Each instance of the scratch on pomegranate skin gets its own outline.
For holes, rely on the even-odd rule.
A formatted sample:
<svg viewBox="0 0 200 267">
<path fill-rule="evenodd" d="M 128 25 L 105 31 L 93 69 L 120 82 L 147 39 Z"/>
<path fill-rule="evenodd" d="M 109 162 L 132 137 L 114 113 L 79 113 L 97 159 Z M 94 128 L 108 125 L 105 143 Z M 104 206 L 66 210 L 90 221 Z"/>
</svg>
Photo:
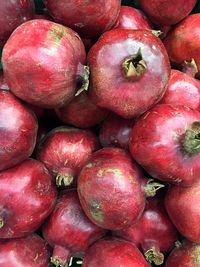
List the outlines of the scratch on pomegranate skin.
<svg viewBox="0 0 200 267">
<path fill-rule="evenodd" d="M 104 173 L 105 174 L 110 173 L 114 173 L 115 175 L 119 177 L 123 175 L 122 171 L 118 169 L 113 169 L 107 168 L 105 169 L 100 169 L 97 174 L 98 177 L 102 177 Z"/>
</svg>

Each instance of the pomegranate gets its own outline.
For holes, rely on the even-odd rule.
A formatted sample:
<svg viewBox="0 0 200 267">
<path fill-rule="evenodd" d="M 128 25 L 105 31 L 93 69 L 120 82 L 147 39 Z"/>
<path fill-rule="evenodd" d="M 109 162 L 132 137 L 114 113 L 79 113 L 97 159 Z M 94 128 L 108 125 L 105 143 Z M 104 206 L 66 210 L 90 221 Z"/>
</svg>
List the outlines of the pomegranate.
<svg viewBox="0 0 200 267">
<path fill-rule="evenodd" d="M 77 127 L 82 128 L 89 128 L 94 126 L 98 124 L 106 117 L 108 112 L 106 110 L 102 109 L 93 103 L 86 92 L 82 92 L 82 93 L 74 98 L 71 102 L 64 106 L 56 110 L 56 112 L 61 121 L 62 121 L 67 124 L 70 124 Z"/>
<path fill-rule="evenodd" d="M 100 238 L 105 234 L 105 230 L 98 227 L 91 222 L 89 220 L 84 213 L 79 202 L 78 196 L 76 191 L 63 191 L 59 197 L 55 208 L 48 220 L 45 224 L 43 228 L 43 235 L 44 237 L 54 249 L 53 251 L 52 262 L 57 266 L 66 266 L 68 261 L 71 256 L 82 256 L 87 248 L 95 241 Z"/>
<path fill-rule="evenodd" d="M 200 178 L 200 147 L 199 145 L 200 139 L 199 135 L 200 131 L 200 113 L 185 106 L 179 105 L 161 104 L 156 106 L 139 118 L 133 127 L 130 139 L 130 151 L 134 159 L 152 176 L 161 180 L 186 186 L 188 186 L 192 184 Z"/>
<path fill-rule="evenodd" d="M 1 145 L 0 154 L 0 171 L 12 167 L 17 164 L 28 158 L 32 153 L 34 149 L 36 141 L 38 126 L 37 120 L 33 113 L 26 108 L 19 100 L 8 91 L 0 90 L 0 147 Z"/>
<path fill-rule="evenodd" d="M 132 162 L 128 154 L 123 150 L 119 148 L 104 148 L 94 153 L 85 165 L 81 171 L 78 178 L 78 192 L 81 204 L 86 214 L 92 222 L 101 227 L 107 229 L 114 230 L 126 228 L 138 220 L 144 210 L 145 202 L 144 192 L 142 191 L 139 178 L 141 174 L 139 167 Z"/>
<path fill-rule="evenodd" d="M 87 77 L 88 69 L 83 65 L 85 62 L 85 51 L 83 43 L 77 33 L 70 29 L 63 26 L 47 20 L 36 19 L 27 22 L 18 27 L 13 33 L 3 48 L 2 61 L 6 80 L 11 91 L 20 98 L 29 103 L 46 108 L 54 108 L 63 105 L 71 100 L 81 90 L 87 86 Z M 82 89 L 77 89 L 81 81 L 84 83 Z"/>
<path fill-rule="evenodd" d="M 88 130 L 82 130 L 74 128 L 66 127 L 58 127 L 49 132 L 45 138 L 41 142 L 39 146 L 37 159 L 44 163 L 48 170 L 50 171 L 51 175 L 55 177 L 57 186 L 68 186 L 72 184 L 76 184 L 76 177 L 83 166 L 88 159 L 91 155 L 93 151 L 97 150 L 99 148 L 99 144 L 95 134 Z"/>
<path fill-rule="evenodd" d="M 104 121 L 100 130 L 100 137 L 99 135 L 101 145 L 104 147 L 113 146 L 128 149 L 129 143 L 129 139 L 131 132 L 133 126 L 134 120 L 129 119 L 124 119 L 113 113 L 111 113 Z"/>
<path fill-rule="evenodd" d="M 128 29 L 142 29 L 151 30 L 152 28 L 152 26 L 150 22 L 144 14 L 139 10 L 132 7 L 126 6 L 121 6 L 119 15 L 116 23 L 115 28 Z"/>
<path fill-rule="evenodd" d="M 194 14 L 187 17 L 170 31 L 164 41 L 165 46 L 168 52 L 169 57 L 172 62 L 180 65 L 181 64 L 185 61 L 189 61 L 193 59 L 195 60 L 198 70 L 197 78 L 198 77 L 199 79 L 200 75 L 200 54 L 199 49 L 200 35 L 199 31 L 200 23 L 200 14 Z M 186 3 L 190 1 L 184 1 Z"/>
<path fill-rule="evenodd" d="M 178 237 L 176 229 L 170 220 L 165 210 L 162 199 L 157 197 L 155 198 L 148 199 L 146 207 L 144 212 L 142 216 L 139 221 L 128 228 L 118 231 L 114 232 L 114 234 L 129 241 L 133 242 L 142 249 L 147 260 L 151 263 L 158 265 L 162 264 L 164 260 L 164 255 L 162 254 L 170 251 Z"/>
<path fill-rule="evenodd" d="M 199 243 L 200 241 L 200 227 L 199 223 L 200 217 L 200 209 L 198 204 L 200 201 L 200 197 L 199 193 L 200 189 L 200 180 L 199 180 L 190 187 L 186 187 L 176 186 L 171 187 L 166 196 L 165 201 L 165 206 L 168 213 L 172 221 L 180 233 L 188 239 L 188 240 Z"/>
<path fill-rule="evenodd" d="M 158 25 L 171 25 L 176 24 L 186 17 L 192 10 L 195 5 L 197 1 L 198 0 L 186 0 L 188 1 L 182 0 L 169 0 L 171 1 L 165 0 L 147 0 L 149 1 L 144 0 L 140 0 L 140 6 L 149 17 L 150 17 L 151 21 Z"/>
<path fill-rule="evenodd" d="M 86 1 L 82 0 L 67 0 L 69 1 L 61 0 L 44 0 L 44 2 L 51 15 L 56 21 L 73 29 L 79 33 L 83 38 L 93 38 L 91 39 L 97 38 L 104 32 L 112 28 L 117 19 L 118 14 L 119 15 L 121 0 L 90 0 Z"/>
<path fill-rule="evenodd" d="M 172 251 L 167 260 L 165 267 L 199 267 L 200 265 L 199 252 L 200 254 L 200 245 L 198 244 L 193 243 L 186 240 L 185 239 L 182 243 L 178 244 L 176 248 Z"/>
<path fill-rule="evenodd" d="M 94 267 L 98 266 L 105 267 L 111 267 L 109 266 L 116 267 L 122 266 L 131 267 L 147 267 L 151 266 L 145 261 L 145 259 L 135 245 L 135 244 L 127 241 L 115 238 L 109 238 L 111 239 L 106 239 L 100 240 L 98 241 L 89 248 L 86 253 L 83 262 L 83 267 Z"/>
<path fill-rule="evenodd" d="M 165 90 L 164 88 L 168 80 L 170 72 L 170 66 L 167 54 L 161 41 L 149 31 L 145 30 L 114 29 L 103 34 L 94 46 L 90 50 L 88 54 L 88 62 L 90 66 L 91 74 L 91 87 L 89 91 L 93 101 L 98 105 L 114 112 L 124 118 L 133 118 L 143 113 L 153 105 L 160 100 Z"/>
<path fill-rule="evenodd" d="M 22 266 L 31 267 L 48 267 L 49 265 L 49 258 L 50 252 L 49 254 L 49 249 L 46 243 L 42 238 L 37 235 L 31 235 L 29 236 L 24 238 L 9 240 L 5 242 L 0 242 L 0 267 L 5 267 L 3 266 L 10 267 L 18 267 Z"/>
<path fill-rule="evenodd" d="M 51 212 L 54 206 L 56 198 L 56 190 L 51 181 L 51 177 L 43 164 L 33 159 L 28 159 L 14 167 L 0 173 L 0 238 L 6 239 L 9 238 L 14 238 L 26 236 L 38 229 L 39 227 Z"/>
<path fill-rule="evenodd" d="M 200 81 L 197 80 L 184 73 L 177 70 L 172 70 L 170 76 L 170 78 L 165 88 L 167 90 L 166 91 L 163 97 L 160 102 L 160 103 L 169 104 L 179 104 L 187 106 L 193 109 L 196 109 L 200 111 Z"/>
<path fill-rule="evenodd" d="M 3 46 L 4 44 L 7 40 L 12 32 L 21 24 L 28 20 L 32 19 L 34 15 L 34 0 L 28 0 L 24 1 L 18 0 L 1 0 L 0 17 L 0 46 Z"/>
</svg>

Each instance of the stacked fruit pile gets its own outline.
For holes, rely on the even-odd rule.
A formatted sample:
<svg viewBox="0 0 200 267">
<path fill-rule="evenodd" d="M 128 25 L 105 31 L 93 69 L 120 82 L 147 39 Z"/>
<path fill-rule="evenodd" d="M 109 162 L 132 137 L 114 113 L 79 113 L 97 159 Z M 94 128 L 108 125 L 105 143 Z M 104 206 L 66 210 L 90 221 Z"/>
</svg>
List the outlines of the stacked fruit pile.
<svg viewBox="0 0 200 267">
<path fill-rule="evenodd" d="M 58 266 L 109 267 L 143 267 L 159 265 L 169 267 L 200 267 L 200 80 L 200 13 L 192 14 L 197 0 L 153 0 L 127 1 L 124 7 L 120 0 L 46 0 L 42 1 L 24 0 L 1 0 L 0 9 L 0 45 L 2 49 L 2 71 L 0 75 L 0 267 L 39 267 Z"/>
</svg>

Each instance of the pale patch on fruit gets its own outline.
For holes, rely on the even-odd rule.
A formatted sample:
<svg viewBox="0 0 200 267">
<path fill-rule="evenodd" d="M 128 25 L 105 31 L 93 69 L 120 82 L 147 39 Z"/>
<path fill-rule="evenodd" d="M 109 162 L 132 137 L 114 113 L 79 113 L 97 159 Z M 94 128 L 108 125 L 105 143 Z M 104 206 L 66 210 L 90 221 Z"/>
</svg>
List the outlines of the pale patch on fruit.
<svg viewBox="0 0 200 267">
<path fill-rule="evenodd" d="M 92 163 L 88 163 L 85 167 L 86 168 L 92 168 L 93 164 Z"/>
</svg>

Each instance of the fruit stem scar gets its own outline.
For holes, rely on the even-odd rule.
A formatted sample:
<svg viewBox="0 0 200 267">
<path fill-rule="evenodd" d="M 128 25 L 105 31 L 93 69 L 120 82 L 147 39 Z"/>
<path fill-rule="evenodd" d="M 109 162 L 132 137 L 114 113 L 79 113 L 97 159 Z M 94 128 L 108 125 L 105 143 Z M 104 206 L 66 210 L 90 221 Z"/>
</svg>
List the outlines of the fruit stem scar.
<svg viewBox="0 0 200 267">
<path fill-rule="evenodd" d="M 157 249 L 153 247 L 154 248 L 152 248 L 148 250 L 144 253 L 145 257 L 146 258 L 148 262 L 153 263 L 156 265 L 161 265 L 164 261 L 164 255 L 157 250 Z"/>
<path fill-rule="evenodd" d="M 122 68 L 125 74 L 125 76 L 128 80 L 129 79 L 137 80 L 143 76 L 146 71 L 147 67 L 147 66 L 144 60 L 143 59 L 141 51 L 141 48 L 139 48 L 137 53 L 125 59 L 122 63 Z"/>
</svg>

